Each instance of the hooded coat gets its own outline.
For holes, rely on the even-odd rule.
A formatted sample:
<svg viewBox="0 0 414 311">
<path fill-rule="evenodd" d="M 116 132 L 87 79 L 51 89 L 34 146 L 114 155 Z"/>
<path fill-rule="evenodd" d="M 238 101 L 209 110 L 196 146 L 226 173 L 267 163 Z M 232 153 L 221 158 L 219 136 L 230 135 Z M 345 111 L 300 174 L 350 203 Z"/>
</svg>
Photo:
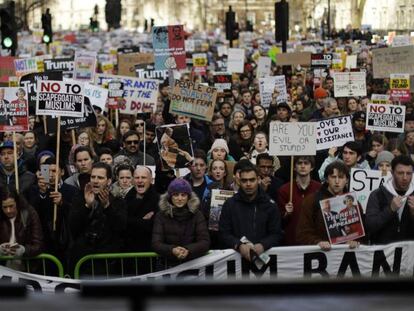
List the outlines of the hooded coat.
<svg viewBox="0 0 414 311">
<path fill-rule="evenodd" d="M 190 252 L 185 261 L 202 256 L 209 250 L 210 240 L 206 222 L 203 215 L 199 209 L 200 202 L 196 194 L 193 192 L 188 200 L 187 205 L 181 208 L 177 208 L 170 202 L 168 193 L 161 196 L 159 204 L 160 211 L 155 216 L 152 239 L 152 247 L 155 252 L 168 259 L 171 264 L 176 263 L 180 263 L 176 257 L 172 254 L 172 249 L 178 246 L 185 248 Z"/>
</svg>

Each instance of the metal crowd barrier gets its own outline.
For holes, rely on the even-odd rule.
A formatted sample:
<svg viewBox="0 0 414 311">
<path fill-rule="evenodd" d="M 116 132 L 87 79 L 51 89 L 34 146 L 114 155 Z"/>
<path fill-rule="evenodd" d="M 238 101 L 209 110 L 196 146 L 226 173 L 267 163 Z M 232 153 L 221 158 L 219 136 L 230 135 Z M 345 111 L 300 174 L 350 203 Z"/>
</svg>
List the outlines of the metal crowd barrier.
<svg viewBox="0 0 414 311">
<path fill-rule="evenodd" d="M 168 267 L 168 262 L 156 253 L 152 252 L 144 252 L 142 253 L 112 253 L 92 254 L 82 257 L 77 263 L 75 267 L 74 274 L 75 279 L 85 278 L 92 279 L 112 278 L 141 275 L 165 269 Z"/>
<path fill-rule="evenodd" d="M 7 261 L 21 261 L 21 267 L 20 271 L 47 276 L 51 276 L 64 277 L 64 269 L 62 264 L 59 259 L 52 255 L 43 253 L 35 257 L 22 257 L 4 256 L 0 256 L 0 262 L 3 266 Z"/>
</svg>

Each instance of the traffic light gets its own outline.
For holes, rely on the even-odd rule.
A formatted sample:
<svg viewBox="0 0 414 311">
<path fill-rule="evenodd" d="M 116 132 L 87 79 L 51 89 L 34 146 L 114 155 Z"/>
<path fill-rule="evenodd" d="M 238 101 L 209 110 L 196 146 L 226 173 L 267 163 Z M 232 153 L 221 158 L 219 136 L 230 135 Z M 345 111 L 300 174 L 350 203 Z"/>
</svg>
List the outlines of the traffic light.
<svg viewBox="0 0 414 311">
<path fill-rule="evenodd" d="M 53 40 L 52 21 L 52 17 L 48 8 L 46 11 L 46 13 L 42 14 L 41 23 L 42 21 L 42 27 L 44 31 L 43 35 L 43 39 L 42 42 L 46 44 L 50 44 Z"/>
<path fill-rule="evenodd" d="M 16 29 L 15 10 L 15 5 L 14 1 L 11 1 L 0 7 L 0 15 L 1 23 L 0 27 L 1 37 L 1 44 L 3 49 L 7 49 L 11 50 L 11 53 L 14 57 L 17 47 L 17 33 Z"/>
<path fill-rule="evenodd" d="M 235 13 L 236 12 L 232 11 L 231 6 L 229 6 L 229 10 L 230 11 L 226 12 L 226 39 L 230 41 L 230 42 L 233 40 L 237 40 L 239 37 L 239 27 L 237 22 L 236 24 Z"/>
<path fill-rule="evenodd" d="M 90 23 L 89 27 L 92 32 L 98 32 L 99 30 L 99 22 L 93 18 L 90 18 Z"/>
<path fill-rule="evenodd" d="M 282 1 L 275 3 L 275 14 L 276 24 L 275 22 L 276 28 L 276 41 L 278 42 L 283 41 L 287 41 L 288 39 L 289 27 L 289 4 L 285 1 L 287 0 L 282 0 Z"/>
</svg>

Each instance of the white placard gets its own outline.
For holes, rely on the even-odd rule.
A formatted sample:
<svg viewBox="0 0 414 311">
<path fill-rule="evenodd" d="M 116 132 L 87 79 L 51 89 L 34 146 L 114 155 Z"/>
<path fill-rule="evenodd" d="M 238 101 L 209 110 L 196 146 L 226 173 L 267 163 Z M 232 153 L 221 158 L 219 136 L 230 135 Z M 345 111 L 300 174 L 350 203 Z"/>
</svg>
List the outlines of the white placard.
<svg viewBox="0 0 414 311">
<path fill-rule="evenodd" d="M 346 63 L 345 68 L 351 69 L 353 68 L 357 68 L 357 55 L 347 55 L 346 59 Z"/>
<path fill-rule="evenodd" d="M 279 94 L 276 100 L 277 103 L 286 102 L 288 98 L 286 86 L 285 75 L 280 75 L 278 76 L 270 76 L 263 78 L 259 78 L 259 89 L 261 100 L 262 105 L 267 108 L 271 104 L 273 91 L 278 90 Z"/>
<path fill-rule="evenodd" d="M 368 103 L 367 109 L 366 128 L 367 130 L 380 131 L 400 133 L 404 132 L 405 117 L 406 107 L 402 105 L 376 104 Z"/>
<path fill-rule="evenodd" d="M 317 150 L 323 150 L 328 149 L 332 147 L 339 147 L 343 146 L 346 142 L 350 141 L 354 141 L 354 137 L 351 118 L 350 116 L 340 116 L 334 118 L 324 119 L 316 122 L 317 126 L 317 132 L 316 130 L 317 140 L 316 138 L 317 146 Z"/>
<path fill-rule="evenodd" d="M 257 78 L 260 78 L 265 77 L 270 75 L 271 69 L 271 58 L 269 57 L 259 57 L 257 71 Z"/>
<path fill-rule="evenodd" d="M 227 72 L 234 73 L 243 73 L 244 71 L 245 49 L 229 48 L 228 51 Z"/>
<path fill-rule="evenodd" d="M 366 72 L 334 72 L 333 76 L 334 80 L 334 91 L 335 97 L 343 97 L 362 96 L 367 96 L 366 85 Z"/>
<path fill-rule="evenodd" d="M 291 122 L 293 123 L 275 121 L 270 123 L 269 132 L 269 155 L 276 155 L 289 156 L 300 155 L 316 155 L 316 122 Z"/>
<path fill-rule="evenodd" d="M 351 168 L 350 185 L 350 191 L 356 192 L 358 202 L 360 203 L 362 208 L 365 214 L 367 206 L 368 199 L 371 192 L 376 189 L 386 181 L 387 179 L 391 177 L 391 172 L 386 176 L 382 176 L 382 171 L 378 170 L 369 170 Z"/>
<path fill-rule="evenodd" d="M 100 108 L 103 111 L 105 111 L 107 98 L 108 98 L 108 89 L 103 88 L 89 83 L 85 83 L 84 86 L 84 95 L 89 97 L 92 106 L 96 106 Z"/>
</svg>

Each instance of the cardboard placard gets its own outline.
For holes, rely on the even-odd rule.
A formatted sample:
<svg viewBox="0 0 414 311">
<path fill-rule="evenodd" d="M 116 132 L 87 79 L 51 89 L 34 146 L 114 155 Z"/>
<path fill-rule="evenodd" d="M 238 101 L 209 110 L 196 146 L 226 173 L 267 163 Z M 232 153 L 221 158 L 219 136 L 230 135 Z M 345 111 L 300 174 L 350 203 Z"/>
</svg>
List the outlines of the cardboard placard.
<svg viewBox="0 0 414 311">
<path fill-rule="evenodd" d="M 256 77 L 259 78 L 265 77 L 270 75 L 271 71 L 271 58 L 269 57 L 259 57 L 258 62 L 257 70 L 257 74 Z"/>
<path fill-rule="evenodd" d="M 186 115 L 190 117 L 206 121 L 211 121 L 214 111 L 217 95 L 217 90 L 214 88 L 195 83 L 188 81 L 182 81 L 176 80 L 174 86 L 171 97 L 170 109 L 169 112 L 181 115 Z"/>
<path fill-rule="evenodd" d="M 311 53 L 309 52 L 294 52 L 292 53 L 283 53 L 277 54 L 276 59 L 276 64 L 279 66 L 290 65 L 294 65 L 294 66 L 298 65 L 305 66 L 310 66 L 311 64 Z"/>
<path fill-rule="evenodd" d="M 174 25 L 172 26 L 153 27 L 152 34 L 155 61 L 155 67 L 157 70 L 180 69 L 186 69 L 186 58 L 185 47 L 184 32 L 183 25 Z"/>
<path fill-rule="evenodd" d="M 95 112 L 92 106 L 92 104 L 87 95 L 84 98 L 84 106 L 85 106 L 84 110 L 84 114 L 82 117 L 76 118 L 65 117 L 61 117 L 61 123 L 60 121 L 61 129 L 64 130 L 68 130 L 72 129 L 92 127 L 96 127 L 97 121 Z"/>
<path fill-rule="evenodd" d="M 139 64 L 135 65 L 135 73 L 136 77 L 143 79 L 156 79 L 161 81 L 165 81 L 168 77 L 168 70 L 155 70 L 155 66 L 152 62 L 152 64 Z"/>
<path fill-rule="evenodd" d="M 319 53 L 317 54 L 311 54 L 311 67 L 314 68 L 323 67 L 327 68 L 331 67 L 332 63 L 333 55 L 331 54 L 327 54 Z"/>
<path fill-rule="evenodd" d="M 414 46 L 405 46 L 403 47 L 383 48 L 379 49 L 375 49 L 372 51 L 373 55 L 373 74 L 375 79 L 382 79 L 389 78 L 391 74 L 396 73 L 407 73 L 414 76 L 414 62 L 412 61 L 414 58 Z"/>
<path fill-rule="evenodd" d="M 284 156 L 307 155 L 316 155 L 316 123 L 312 122 L 293 122 L 291 123 L 274 121 L 270 123 L 269 132 L 269 154 L 272 155 Z"/>
<path fill-rule="evenodd" d="M 216 189 L 212 189 L 211 198 L 210 210 L 208 224 L 208 229 L 212 231 L 219 231 L 219 222 L 222 208 L 227 199 L 232 198 L 235 193 L 235 191 L 227 190 Z"/>
<path fill-rule="evenodd" d="M 84 83 L 84 95 L 88 97 L 88 100 L 92 106 L 96 106 L 100 108 L 103 112 L 105 110 L 108 97 L 108 89 L 88 83 Z M 86 99 L 85 101 L 85 106 L 86 104 Z"/>
<path fill-rule="evenodd" d="M 334 82 L 334 91 L 335 97 L 346 97 L 363 96 L 367 96 L 366 83 L 366 72 L 336 72 L 333 74 Z"/>
<path fill-rule="evenodd" d="M 350 193 L 320 201 L 321 212 L 322 212 L 327 233 L 331 244 L 338 244 L 353 240 L 355 240 L 365 236 L 365 230 L 363 226 L 362 219 L 358 206 L 358 202 L 355 193 Z"/>
<path fill-rule="evenodd" d="M 36 114 L 39 115 L 64 116 L 79 117 L 83 117 L 84 110 L 83 82 L 67 81 L 39 80 L 37 84 L 37 93 Z"/>
<path fill-rule="evenodd" d="M 34 73 L 43 72 L 43 63 L 42 59 L 37 57 L 32 57 L 34 58 L 28 58 L 16 59 L 14 60 L 15 70 L 15 75 L 19 77 L 20 77 L 27 74 Z"/>
<path fill-rule="evenodd" d="M 317 150 L 323 150 L 328 149 L 332 147 L 339 147 L 343 146 L 346 142 L 350 141 L 354 141 L 354 135 L 353 133 L 351 116 L 339 116 L 339 117 L 324 119 L 316 122 L 317 126 L 317 140 L 316 138 L 317 146 Z"/>
<path fill-rule="evenodd" d="M 390 88 L 391 90 L 390 97 L 392 101 L 408 102 L 411 100 L 410 85 L 410 78 L 409 74 L 391 74 L 390 79 Z"/>
<path fill-rule="evenodd" d="M 372 94 L 371 97 L 371 102 L 375 104 L 388 104 L 390 99 L 390 96 L 386 94 Z"/>
<path fill-rule="evenodd" d="M 219 92 L 223 92 L 226 90 L 231 90 L 232 84 L 232 74 L 227 73 L 223 72 L 216 72 L 213 77 L 214 81 L 214 86 L 217 90 Z"/>
<path fill-rule="evenodd" d="M 6 88 L 0 88 L 0 132 L 11 131 L 28 131 L 29 128 L 28 123 L 28 101 L 27 90 L 23 87 L 10 87 Z"/>
<path fill-rule="evenodd" d="M 128 54 L 118 54 L 118 75 L 136 77 L 135 68 L 136 65 L 145 64 L 149 64 L 154 63 L 154 54 L 150 53 L 130 53 Z"/>
<path fill-rule="evenodd" d="M 389 132 L 402 133 L 404 132 L 405 119 L 405 115 L 406 107 L 398 105 L 390 105 L 376 104 L 368 103 L 367 108 L 366 129 L 368 130 Z"/>
</svg>

